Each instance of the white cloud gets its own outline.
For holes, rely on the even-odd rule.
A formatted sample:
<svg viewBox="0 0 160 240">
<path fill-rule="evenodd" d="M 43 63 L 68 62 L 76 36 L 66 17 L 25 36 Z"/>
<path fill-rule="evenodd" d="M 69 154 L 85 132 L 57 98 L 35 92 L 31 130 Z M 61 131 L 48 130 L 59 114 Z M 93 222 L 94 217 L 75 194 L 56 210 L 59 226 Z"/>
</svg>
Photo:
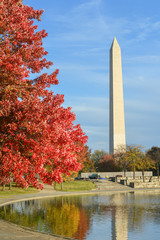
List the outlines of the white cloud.
<svg viewBox="0 0 160 240">
<path fill-rule="evenodd" d="M 65 101 L 65 104 L 72 106 L 72 111 L 76 114 L 77 118 L 77 121 L 81 122 L 82 125 L 86 125 L 97 126 L 97 127 L 102 126 L 106 126 L 108 123 L 108 100 L 106 96 L 106 98 L 90 97 L 73 97 L 69 98 L 68 96 L 66 103 Z"/>
<path fill-rule="evenodd" d="M 82 64 L 74 63 L 69 62 L 71 63 L 66 63 L 60 62 L 62 63 L 56 63 L 56 64 L 60 69 L 65 70 L 71 71 L 73 70 L 80 71 L 84 70 L 82 71 L 95 71 L 99 70 L 97 71 L 101 70 L 105 71 L 106 69 L 106 67 L 102 65 L 95 65 L 97 64 L 93 65 L 93 64 L 91 65 L 90 63 L 86 64 Z"/>
<path fill-rule="evenodd" d="M 150 113 L 150 114 L 155 112 L 156 113 L 159 109 L 159 103 L 157 102 L 156 101 L 153 105 L 153 103 L 150 99 L 150 98 L 147 100 L 143 101 L 143 99 L 139 100 L 133 99 L 129 99 L 125 100 L 125 106 L 127 110 L 132 110 L 133 112 L 133 110 L 137 112 L 139 114 L 140 111 L 143 116 L 144 114 L 145 113 Z"/>
<path fill-rule="evenodd" d="M 87 11 L 88 13 L 88 10 L 92 9 L 99 6 L 99 4 L 103 1 L 101 0 L 92 0 L 88 1 L 87 3 L 87 1 L 79 5 L 71 11 L 75 13 L 75 14 L 79 14 L 81 12 L 86 12 Z"/>
<path fill-rule="evenodd" d="M 108 142 L 109 136 L 109 131 L 107 126 L 94 126 L 86 125 L 82 125 L 82 129 L 85 131 L 89 138 L 88 139 L 88 144 L 92 150 L 93 151 L 97 149 L 102 150 L 102 149 L 108 151 L 109 147 L 109 140 Z"/>
<path fill-rule="evenodd" d="M 107 127 L 101 126 L 96 126 L 84 125 L 86 126 L 82 125 L 82 127 L 88 134 L 93 136 L 93 135 L 97 137 L 98 136 L 106 136 L 107 134 Z M 106 131 L 104 131 L 105 128 Z"/>
<path fill-rule="evenodd" d="M 151 64 L 160 63 L 160 55 L 146 55 L 148 54 L 141 56 L 125 57 L 123 58 L 123 62 L 126 63 L 139 63 L 143 64 L 144 63 Z"/>
<path fill-rule="evenodd" d="M 88 144 L 92 150 L 100 149 L 104 149 L 108 151 L 108 137 L 109 133 L 108 129 L 109 125 L 108 108 L 108 99 L 104 97 L 71 97 L 70 99 L 68 98 L 66 103 L 64 104 L 68 104 L 72 106 L 72 110 L 76 115 L 76 119 L 77 117 L 76 123 L 80 123 L 83 130 L 88 136 L 89 137 L 88 142 Z"/>
</svg>

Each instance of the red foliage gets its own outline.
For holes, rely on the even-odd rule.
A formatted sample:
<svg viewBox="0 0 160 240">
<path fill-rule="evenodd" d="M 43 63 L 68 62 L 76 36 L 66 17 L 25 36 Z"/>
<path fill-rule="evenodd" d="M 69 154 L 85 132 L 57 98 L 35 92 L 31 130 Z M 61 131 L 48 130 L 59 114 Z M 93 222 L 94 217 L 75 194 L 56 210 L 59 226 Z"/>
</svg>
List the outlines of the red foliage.
<svg viewBox="0 0 160 240">
<path fill-rule="evenodd" d="M 91 150 L 89 150 L 89 147 L 83 143 L 83 144 L 79 142 L 78 144 L 81 148 L 81 150 L 77 155 L 77 161 L 81 163 L 82 170 L 84 168 L 86 164 L 89 160 L 91 154 Z"/>
<path fill-rule="evenodd" d="M 98 166 L 98 170 L 101 172 L 114 172 L 119 170 L 117 165 L 112 155 L 107 154 L 99 161 Z"/>
<path fill-rule="evenodd" d="M 81 149 L 81 145 L 87 142 L 87 137 L 83 132 L 80 125 L 74 126 L 75 115 L 71 112 L 71 108 L 65 109 L 62 105 L 64 100 L 62 95 L 54 95 L 52 91 L 47 90 L 51 84 L 58 84 L 57 76 L 58 70 L 49 75 L 46 73 L 41 75 L 35 79 L 29 80 L 30 73 L 38 73 L 44 68 L 48 68 L 54 63 L 47 61 L 44 57 L 47 53 L 42 46 L 42 39 L 47 36 L 46 30 L 37 31 L 37 26 L 33 24 L 35 20 L 40 20 L 43 11 L 35 10 L 31 7 L 23 5 L 22 0 L 1 0 L 0 7 L 0 41 L 1 45 L 0 56 L 0 133 L 0 182 L 4 182 L 5 179 L 13 178 L 21 186 L 27 188 L 29 184 L 38 188 L 43 186 L 38 182 L 41 180 L 46 183 L 52 184 L 54 181 L 61 182 L 61 173 L 70 174 L 70 171 L 78 171 L 81 167 L 77 160 L 77 154 Z"/>
</svg>

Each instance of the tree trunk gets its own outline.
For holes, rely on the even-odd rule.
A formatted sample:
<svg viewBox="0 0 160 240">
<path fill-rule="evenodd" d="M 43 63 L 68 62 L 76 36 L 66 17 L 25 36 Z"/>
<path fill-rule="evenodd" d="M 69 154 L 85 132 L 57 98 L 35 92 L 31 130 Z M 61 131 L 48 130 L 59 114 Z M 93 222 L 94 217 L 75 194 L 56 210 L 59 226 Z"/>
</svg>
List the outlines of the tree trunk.
<svg viewBox="0 0 160 240">
<path fill-rule="evenodd" d="M 9 190 L 13 189 L 12 188 L 12 182 L 10 182 L 9 185 Z"/>
<path fill-rule="evenodd" d="M 135 166 L 134 164 L 133 171 L 133 179 L 135 179 Z"/>
<path fill-rule="evenodd" d="M 5 184 L 3 184 L 3 191 L 5 191 Z"/>
<path fill-rule="evenodd" d="M 6 206 L 3 207 L 5 218 L 6 216 Z"/>
<path fill-rule="evenodd" d="M 158 180 L 159 178 L 159 163 L 157 163 L 157 170 Z"/>
<path fill-rule="evenodd" d="M 142 172 L 143 182 L 145 182 L 144 174 L 144 170 L 142 170 Z"/>
<path fill-rule="evenodd" d="M 13 208 L 13 205 L 11 204 L 9 205 L 10 215 L 12 215 L 13 211 L 12 212 Z"/>
<path fill-rule="evenodd" d="M 63 190 L 63 181 L 61 184 L 61 190 Z"/>
</svg>

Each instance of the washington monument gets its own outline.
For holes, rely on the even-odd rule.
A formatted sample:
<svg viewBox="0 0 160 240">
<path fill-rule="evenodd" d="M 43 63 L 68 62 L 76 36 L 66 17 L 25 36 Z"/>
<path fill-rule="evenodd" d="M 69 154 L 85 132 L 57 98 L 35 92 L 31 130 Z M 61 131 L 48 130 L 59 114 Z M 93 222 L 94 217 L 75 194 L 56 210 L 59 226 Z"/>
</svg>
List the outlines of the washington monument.
<svg viewBox="0 0 160 240">
<path fill-rule="evenodd" d="M 125 130 L 124 110 L 123 95 L 123 89 L 122 74 L 121 53 L 121 49 L 115 37 L 114 39 L 110 49 L 110 106 L 109 127 L 109 132 L 110 130 L 109 137 L 109 150 L 110 154 L 115 153 L 119 146 L 121 146 L 126 147 Z"/>
</svg>

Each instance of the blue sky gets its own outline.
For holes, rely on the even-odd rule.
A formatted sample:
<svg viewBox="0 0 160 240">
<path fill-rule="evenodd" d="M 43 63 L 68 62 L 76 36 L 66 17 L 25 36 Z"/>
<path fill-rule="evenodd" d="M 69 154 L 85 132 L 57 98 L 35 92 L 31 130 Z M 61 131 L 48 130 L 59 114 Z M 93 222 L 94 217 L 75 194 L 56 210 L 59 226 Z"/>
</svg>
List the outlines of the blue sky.
<svg viewBox="0 0 160 240">
<path fill-rule="evenodd" d="M 58 78 L 60 82 L 58 86 L 53 86 L 52 90 L 56 93 L 60 93 L 64 94 L 65 100 L 64 107 L 71 106 L 73 111 L 76 115 L 76 123 L 80 123 L 82 128 L 88 136 L 88 145 L 92 150 L 101 149 L 108 151 L 109 147 L 109 50 L 114 37 L 116 37 L 121 48 L 122 56 L 122 64 L 124 95 L 126 138 L 127 144 L 139 144 L 147 148 L 154 146 L 160 146 L 160 11 L 160 0 L 154 0 L 151 1 L 141 0 L 57 0 L 24 0 L 24 3 L 34 7 L 36 9 L 45 9 L 41 22 L 38 23 L 39 29 L 44 29 L 48 32 L 48 36 L 44 41 L 45 50 L 48 51 L 48 60 L 53 61 L 54 65 L 48 72 L 58 68 L 60 71 Z"/>
</svg>

